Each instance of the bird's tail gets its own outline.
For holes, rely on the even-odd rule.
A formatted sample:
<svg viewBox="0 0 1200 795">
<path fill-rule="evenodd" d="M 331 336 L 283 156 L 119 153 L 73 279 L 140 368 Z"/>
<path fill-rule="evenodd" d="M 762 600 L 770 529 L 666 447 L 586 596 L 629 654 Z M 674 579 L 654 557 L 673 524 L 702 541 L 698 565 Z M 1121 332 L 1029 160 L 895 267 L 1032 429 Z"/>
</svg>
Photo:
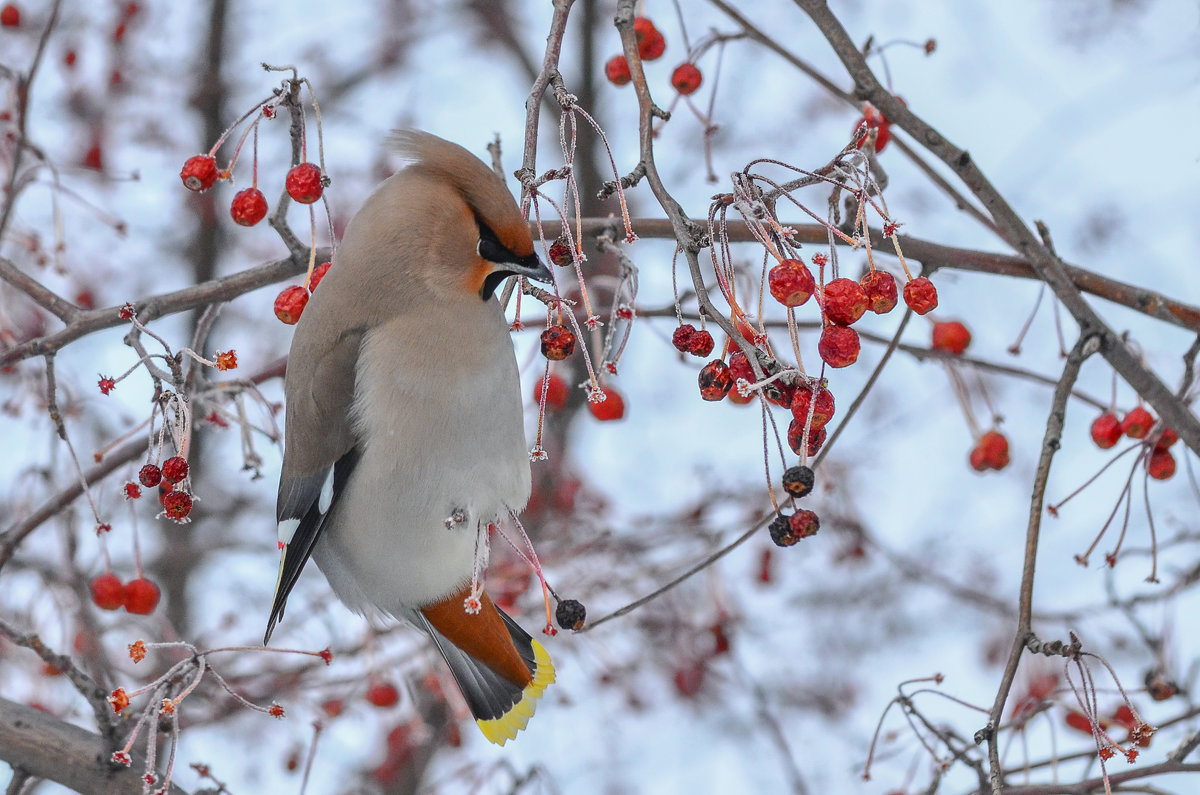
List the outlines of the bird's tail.
<svg viewBox="0 0 1200 795">
<path fill-rule="evenodd" d="M 503 745 L 525 727 L 546 687 L 555 680 L 555 671 L 546 650 L 492 602 L 486 593 L 481 595 L 479 612 L 467 613 L 463 602 L 470 592 L 464 591 L 441 602 L 414 612 L 413 620 L 433 638 L 485 737 L 491 742 Z"/>
</svg>

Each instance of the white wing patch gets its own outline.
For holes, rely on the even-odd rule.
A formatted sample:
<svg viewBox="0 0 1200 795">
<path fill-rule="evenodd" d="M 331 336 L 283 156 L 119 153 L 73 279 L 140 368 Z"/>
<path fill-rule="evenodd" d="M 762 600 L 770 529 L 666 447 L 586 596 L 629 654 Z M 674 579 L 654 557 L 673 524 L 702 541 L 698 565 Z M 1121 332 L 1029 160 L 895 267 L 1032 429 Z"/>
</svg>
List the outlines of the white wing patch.
<svg viewBox="0 0 1200 795">
<path fill-rule="evenodd" d="M 329 511 L 333 499 L 334 483 L 334 471 L 335 467 L 330 467 L 327 477 L 323 485 L 319 496 L 318 507 L 319 513 L 323 515 Z"/>
<path fill-rule="evenodd" d="M 290 544 L 293 537 L 300 524 L 300 518 L 291 518 L 279 522 L 277 527 L 279 542 L 285 545 Z"/>
</svg>

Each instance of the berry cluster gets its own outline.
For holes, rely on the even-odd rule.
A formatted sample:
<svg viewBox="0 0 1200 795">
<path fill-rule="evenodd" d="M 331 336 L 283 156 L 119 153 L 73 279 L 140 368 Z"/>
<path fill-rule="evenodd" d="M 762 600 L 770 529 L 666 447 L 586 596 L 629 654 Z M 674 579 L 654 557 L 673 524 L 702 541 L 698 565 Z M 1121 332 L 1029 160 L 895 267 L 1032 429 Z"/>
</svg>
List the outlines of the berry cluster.
<svg viewBox="0 0 1200 795">
<path fill-rule="evenodd" d="M 769 533 L 772 541 L 781 548 L 794 545 L 803 539 L 816 534 L 820 527 L 819 518 L 815 512 L 807 509 L 799 509 L 790 514 L 780 510 L 768 526 Z M 799 465 L 788 468 L 783 474 L 782 485 L 785 492 L 795 500 L 808 495 L 813 489 L 815 481 L 814 472 L 808 466 Z"/>
<path fill-rule="evenodd" d="M 639 58 L 643 61 L 655 61 L 664 54 L 666 47 L 665 38 L 650 19 L 638 16 L 634 21 L 634 31 L 637 42 Z M 689 96 L 699 89 L 703 81 L 702 73 L 696 65 L 689 60 L 676 66 L 672 73 L 670 80 L 671 85 L 680 96 Z M 628 61 L 624 55 L 613 55 L 606 63 L 604 69 L 606 78 L 615 86 L 625 86 L 633 80 Z"/>
<path fill-rule="evenodd" d="M 130 614 L 148 615 L 154 611 L 160 599 L 160 590 L 156 584 L 144 577 L 140 577 L 123 584 L 115 574 L 107 573 L 94 578 L 90 584 L 90 591 L 93 603 L 103 610 L 115 611 L 123 607 Z"/>
<path fill-rule="evenodd" d="M 1146 449 L 1143 453 L 1146 472 L 1152 478 L 1159 480 L 1168 480 L 1176 473 L 1176 461 L 1170 449 L 1179 438 L 1171 428 L 1163 426 L 1155 434 L 1156 420 L 1150 412 L 1140 405 L 1125 414 L 1124 418 L 1120 418 L 1112 411 L 1105 412 L 1096 418 L 1091 425 L 1090 434 L 1095 444 L 1102 449 L 1112 448 L 1119 442 L 1122 436 L 1139 441 Z"/>
<path fill-rule="evenodd" d="M 147 463 L 139 471 L 138 478 L 140 485 L 148 488 L 159 487 L 159 500 L 165 516 L 178 523 L 186 523 L 193 506 L 193 497 L 185 487 L 184 483 L 189 473 L 189 466 L 186 460 L 178 455 L 164 460 L 161 467 L 152 463 Z M 138 484 L 127 482 L 124 487 L 125 499 L 137 499 L 141 497 L 141 490 Z"/>
</svg>

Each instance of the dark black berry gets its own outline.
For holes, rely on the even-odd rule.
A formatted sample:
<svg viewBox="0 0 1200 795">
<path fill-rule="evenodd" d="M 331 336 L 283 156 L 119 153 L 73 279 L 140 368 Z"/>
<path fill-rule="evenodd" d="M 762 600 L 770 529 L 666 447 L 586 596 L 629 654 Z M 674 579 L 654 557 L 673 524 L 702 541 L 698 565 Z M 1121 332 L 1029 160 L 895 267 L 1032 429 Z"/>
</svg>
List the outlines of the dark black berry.
<svg viewBox="0 0 1200 795">
<path fill-rule="evenodd" d="M 800 539 L 793 532 L 789 515 L 780 512 L 772 521 L 768 527 L 771 539 L 777 546 L 783 547 L 787 547 L 795 544 Z"/>
<path fill-rule="evenodd" d="M 578 631 L 583 627 L 586 616 L 586 609 L 582 603 L 573 599 L 567 599 L 559 602 L 556 609 L 556 619 L 560 627 L 574 631 Z"/>
<path fill-rule="evenodd" d="M 797 498 L 804 497 L 812 491 L 815 483 L 815 476 L 813 470 L 806 466 L 791 466 L 783 473 L 782 480 L 783 489 L 791 496 Z"/>
</svg>

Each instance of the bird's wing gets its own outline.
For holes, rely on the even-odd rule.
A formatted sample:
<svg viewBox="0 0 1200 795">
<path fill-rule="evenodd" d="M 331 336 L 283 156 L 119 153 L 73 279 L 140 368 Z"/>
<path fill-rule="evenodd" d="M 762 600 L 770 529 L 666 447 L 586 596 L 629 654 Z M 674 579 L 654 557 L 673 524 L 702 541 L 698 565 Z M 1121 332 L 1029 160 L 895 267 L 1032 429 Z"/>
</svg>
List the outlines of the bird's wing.
<svg viewBox="0 0 1200 795">
<path fill-rule="evenodd" d="M 361 330 L 351 330 L 319 347 L 302 338 L 295 341 L 289 360 L 287 380 L 287 437 L 277 502 L 277 514 L 281 560 L 274 601 L 263 643 L 268 643 L 276 624 L 282 617 L 288 596 L 295 585 L 358 461 L 360 453 L 354 434 L 350 416 L 354 395 L 355 371 L 363 336 Z"/>
</svg>

